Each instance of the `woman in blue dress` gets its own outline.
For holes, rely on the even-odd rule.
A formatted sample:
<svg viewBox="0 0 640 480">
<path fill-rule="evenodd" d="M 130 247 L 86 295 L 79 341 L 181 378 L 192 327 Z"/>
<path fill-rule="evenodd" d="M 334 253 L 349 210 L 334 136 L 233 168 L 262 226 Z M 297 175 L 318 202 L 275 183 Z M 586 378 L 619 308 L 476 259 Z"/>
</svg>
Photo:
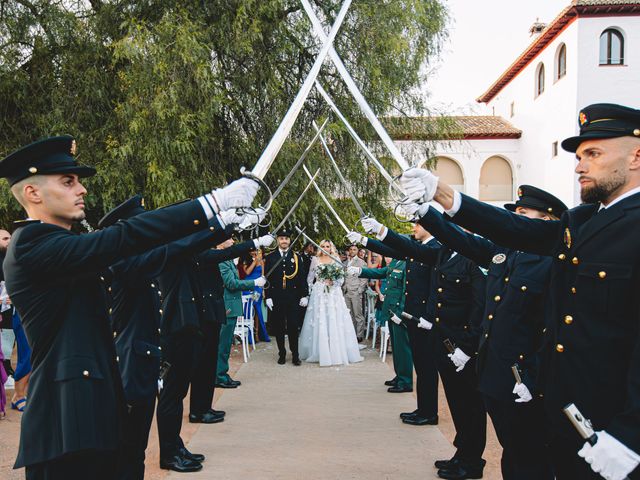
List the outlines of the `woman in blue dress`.
<svg viewBox="0 0 640 480">
<path fill-rule="evenodd" d="M 262 276 L 264 267 L 263 250 L 261 248 L 256 250 L 252 250 L 246 255 L 241 258 L 241 263 L 244 275 L 244 279 L 256 279 Z M 263 301 L 263 287 L 255 287 L 253 291 L 244 291 L 243 295 L 253 294 L 253 304 L 254 310 L 257 314 L 259 323 L 258 328 L 257 335 L 259 339 L 266 342 L 270 342 L 270 338 L 267 332 L 264 320 Z"/>
</svg>

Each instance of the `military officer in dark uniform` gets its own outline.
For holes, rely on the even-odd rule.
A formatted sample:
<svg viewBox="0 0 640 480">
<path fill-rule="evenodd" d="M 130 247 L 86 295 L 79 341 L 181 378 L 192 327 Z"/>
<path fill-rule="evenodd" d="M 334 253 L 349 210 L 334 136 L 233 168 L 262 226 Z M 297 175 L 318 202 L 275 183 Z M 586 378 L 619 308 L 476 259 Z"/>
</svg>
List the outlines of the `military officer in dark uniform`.
<svg viewBox="0 0 640 480">
<path fill-rule="evenodd" d="M 161 348 L 160 344 L 161 298 L 156 277 L 163 271 L 193 254 L 218 243 L 227 236 L 226 230 L 218 229 L 211 231 L 205 229 L 185 238 L 157 248 L 143 254 L 127 258 L 110 267 L 111 274 L 110 288 L 112 301 L 111 318 L 115 341 L 116 357 L 122 379 L 127 407 L 126 416 L 123 421 L 123 455 L 117 478 L 121 480 L 143 480 L 145 453 L 159 386 Z M 99 221 L 98 228 L 105 228 L 120 220 L 127 219 L 144 212 L 142 195 L 136 195 L 109 212 Z M 185 450 L 183 456 L 194 456 Z"/>
<path fill-rule="evenodd" d="M 202 350 L 198 360 L 191 383 L 190 408 L 189 422 L 194 423 L 205 423 L 208 416 L 215 413 L 212 408 L 217 373 L 218 347 L 221 327 L 226 321 L 227 316 L 224 300 L 224 283 L 218 265 L 224 261 L 233 259 L 253 249 L 268 247 L 275 243 L 272 235 L 266 235 L 259 238 L 234 245 L 232 239 L 228 248 L 214 249 L 209 249 L 197 255 L 195 259 L 198 284 L 198 290 L 202 298 L 204 313 L 202 317 L 201 331 L 203 336 Z"/>
<path fill-rule="evenodd" d="M 0 176 L 8 179 L 13 194 L 31 218 L 17 227 L 3 264 L 7 289 L 21 317 L 32 351 L 33 372 L 30 381 L 30 401 L 22 418 L 21 436 L 16 468 L 26 466 L 26 479 L 113 479 L 115 474 L 120 422 L 124 399 L 100 273 L 123 258 L 137 254 L 202 229 L 212 220 L 215 230 L 221 227 L 218 212 L 231 206 L 249 205 L 257 190 L 256 183 L 244 179 L 185 204 L 141 215 L 115 224 L 101 231 L 83 235 L 74 234 L 70 230 L 74 222 L 84 219 L 84 196 L 88 193 L 78 179 L 96 174 L 94 169 L 77 163 L 75 157 L 75 140 L 68 135 L 41 140 L 16 151 L 0 162 Z"/>
<path fill-rule="evenodd" d="M 416 376 L 416 386 L 417 408 L 414 412 L 401 413 L 400 417 L 404 423 L 412 425 L 438 425 L 438 375 L 435 352 L 436 348 L 435 335 L 413 323 L 407 324 L 412 355 Z M 406 263 L 404 311 L 418 317 L 428 317 L 428 301 L 432 293 L 432 267 L 414 257 L 409 257 L 378 240 L 372 238 L 362 237 L 363 244 L 370 250 L 392 258 L 405 259 Z M 439 249 L 440 245 L 426 230 L 416 223 L 414 229 L 413 242 L 423 245 L 427 248 Z"/>
<path fill-rule="evenodd" d="M 483 394 L 487 411 L 490 415 L 503 451 L 501 463 L 503 480 L 550 480 L 554 478 L 546 442 L 544 413 L 538 382 L 539 351 L 546 331 L 544 323 L 545 297 L 552 261 L 550 257 L 526 253 L 501 247 L 484 238 L 463 231 L 431 207 L 419 220 L 440 242 L 488 269 L 485 309 L 479 347 L 478 364 L 479 389 Z M 557 220 L 567 209 L 563 202 L 547 192 L 529 185 L 523 185 L 518 189 L 519 199 L 514 203 L 504 205 L 507 209 L 530 218 L 541 218 L 545 220 Z M 512 369 L 515 365 L 522 381 L 516 385 Z"/>
<path fill-rule="evenodd" d="M 362 221 L 364 229 L 375 234 L 389 247 L 409 258 L 414 258 L 432 267 L 431 285 L 433 293 L 429 298 L 427 314 L 420 323 L 437 337 L 435 344 L 437 366 L 456 430 L 456 436 L 453 443 L 456 448 L 455 461 L 436 461 L 439 478 L 459 480 L 470 478 L 481 478 L 485 462 L 482 457 L 486 443 L 486 412 L 481 394 L 477 390 L 476 359 L 484 309 L 486 285 L 485 277 L 475 262 L 442 245 L 435 249 L 420 244 L 400 235 L 371 218 Z"/>
<path fill-rule="evenodd" d="M 280 263 L 268 278 L 268 287 L 264 291 L 267 307 L 271 310 L 269 317 L 277 343 L 279 352 L 278 363 L 283 365 L 286 360 L 285 333 L 288 337 L 290 350 L 292 354 L 292 363 L 298 367 L 300 363 L 298 352 L 298 336 L 301 311 L 300 307 L 306 307 L 308 300 L 308 288 L 306 275 L 302 272 L 302 263 L 298 255 L 290 249 L 291 233 L 286 227 L 277 232 L 277 249 L 265 257 L 265 272 L 269 273 L 276 263 Z"/>
<path fill-rule="evenodd" d="M 425 170 L 413 169 L 403 175 L 401 182 L 411 199 L 436 200 L 455 222 L 506 247 L 552 257 L 549 316 L 552 339 L 549 365 L 543 373 L 545 409 L 552 429 L 551 448 L 557 479 L 638 478 L 640 473 L 640 344 L 638 339 L 640 303 L 640 229 L 640 110 L 613 104 L 593 104 L 581 110 L 579 116 L 580 135 L 562 141 L 563 149 L 576 153 L 578 176 L 583 204 L 564 213 L 558 222 L 531 219 L 475 201 L 457 192 Z M 573 402 L 585 417 L 590 419 L 597 434 L 597 441 L 593 447 L 581 439 L 563 414 L 562 407 Z"/>
</svg>

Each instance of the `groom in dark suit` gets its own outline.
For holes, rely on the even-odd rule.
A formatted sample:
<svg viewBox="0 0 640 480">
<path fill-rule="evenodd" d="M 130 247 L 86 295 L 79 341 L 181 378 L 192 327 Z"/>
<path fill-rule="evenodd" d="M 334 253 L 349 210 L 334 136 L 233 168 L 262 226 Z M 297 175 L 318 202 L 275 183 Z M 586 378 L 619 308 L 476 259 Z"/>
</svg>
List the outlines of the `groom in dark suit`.
<svg viewBox="0 0 640 480">
<path fill-rule="evenodd" d="M 265 272 L 270 272 L 273 267 L 278 264 L 268 277 L 269 285 L 264 291 L 267 306 L 270 311 L 269 319 L 277 342 L 279 353 L 278 364 L 284 364 L 286 360 L 285 335 L 288 335 L 293 364 L 299 366 L 300 362 L 298 352 L 298 330 L 301 312 L 300 306 L 306 306 L 308 299 L 308 288 L 306 280 L 306 270 L 300 257 L 290 249 L 291 235 L 289 230 L 284 228 L 277 232 L 277 240 L 278 248 L 265 257 Z"/>
</svg>

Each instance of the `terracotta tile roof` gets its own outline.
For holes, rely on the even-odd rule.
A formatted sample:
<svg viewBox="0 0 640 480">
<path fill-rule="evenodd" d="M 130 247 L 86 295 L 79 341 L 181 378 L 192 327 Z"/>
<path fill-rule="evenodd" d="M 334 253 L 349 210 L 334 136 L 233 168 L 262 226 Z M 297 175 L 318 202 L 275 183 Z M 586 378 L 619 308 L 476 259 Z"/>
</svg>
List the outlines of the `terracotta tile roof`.
<svg viewBox="0 0 640 480">
<path fill-rule="evenodd" d="M 392 139 L 397 140 L 445 140 L 466 139 L 521 138 L 522 131 L 516 128 L 503 118 L 498 116 L 441 116 L 437 117 L 388 117 L 382 120 Z"/>
<path fill-rule="evenodd" d="M 640 14 L 640 1 L 620 0 L 572 0 L 571 4 L 564 9 L 560 13 L 533 41 L 525 50 L 488 89 L 488 90 L 476 100 L 481 103 L 486 103 L 490 101 L 518 74 L 550 43 L 569 25 L 578 17 L 597 15 Z"/>
</svg>

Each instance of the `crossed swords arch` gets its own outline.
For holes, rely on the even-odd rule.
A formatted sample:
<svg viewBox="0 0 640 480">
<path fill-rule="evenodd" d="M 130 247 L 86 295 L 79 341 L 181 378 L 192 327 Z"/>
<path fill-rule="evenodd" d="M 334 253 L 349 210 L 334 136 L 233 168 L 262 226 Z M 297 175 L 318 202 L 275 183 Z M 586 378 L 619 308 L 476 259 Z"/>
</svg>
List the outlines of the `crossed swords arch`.
<svg viewBox="0 0 640 480">
<path fill-rule="evenodd" d="M 322 132 L 328 121 L 328 118 L 320 128 L 314 123 L 315 135 L 297 162 L 274 193 L 272 194 L 264 182 L 264 178 L 275 160 L 298 117 L 310 93 L 314 86 L 325 102 L 341 121 L 350 135 L 369 161 L 376 167 L 389 184 L 393 196 L 394 192 L 399 207 L 406 199 L 395 178 L 391 176 L 360 137 L 319 82 L 318 77 L 322 66 L 328 55 L 353 98 L 403 172 L 411 167 L 394 143 L 360 91 L 334 47 L 333 43 L 350 7 L 352 0 L 345 0 L 340 9 L 328 34 L 311 6 L 309 0 L 300 0 L 306 14 L 311 22 L 313 36 L 321 42 L 322 46 L 310 70 L 301 87 L 273 136 L 250 172 L 242 169 L 242 175 L 255 180 L 269 192 L 267 204 L 254 210 L 268 211 L 275 199 L 302 164 L 316 141 L 320 139 L 322 146 L 339 178 L 359 214 L 362 220 L 366 215 L 345 178 L 340 171 Z M 318 171 L 313 177 L 305 166 L 304 169 L 311 180 L 291 209 L 272 233 L 276 233 L 280 226 L 284 225 L 309 189 L 312 184 L 322 199 L 343 229 L 350 231 L 315 182 Z"/>
</svg>

